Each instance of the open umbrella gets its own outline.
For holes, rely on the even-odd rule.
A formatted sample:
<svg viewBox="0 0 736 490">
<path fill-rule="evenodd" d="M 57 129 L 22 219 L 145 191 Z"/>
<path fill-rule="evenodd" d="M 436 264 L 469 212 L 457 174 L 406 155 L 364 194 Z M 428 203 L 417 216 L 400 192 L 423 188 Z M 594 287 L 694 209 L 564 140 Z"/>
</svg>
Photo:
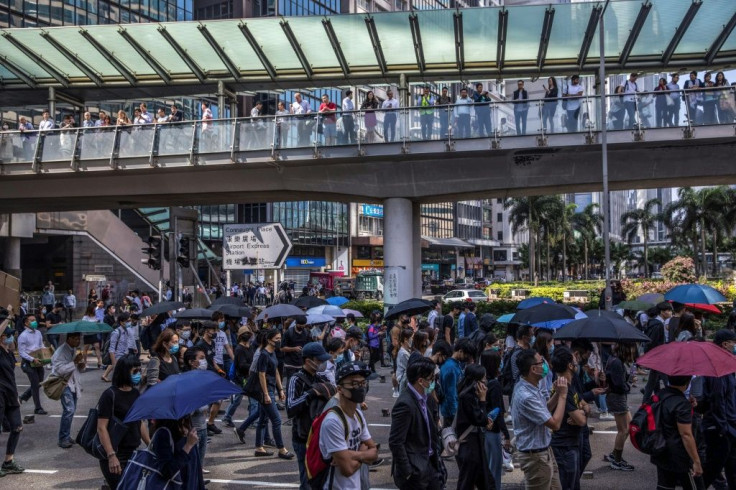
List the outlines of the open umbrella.
<svg viewBox="0 0 736 490">
<path fill-rule="evenodd" d="M 517 312 L 512 319 L 512 322 L 524 324 L 534 325 L 541 322 L 549 322 L 555 320 L 575 319 L 580 312 L 572 307 L 560 304 L 551 304 L 543 303 L 536 306 L 531 307 Z"/>
<path fill-rule="evenodd" d="M 421 314 L 432 309 L 432 304 L 428 301 L 417 298 L 412 298 L 399 303 L 392 307 L 387 313 L 385 317 L 386 320 L 397 318 L 401 315 L 404 314 L 411 316 Z"/>
<path fill-rule="evenodd" d="M 683 303 L 712 304 L 716 303 L 727 302 L 725 296 L 711 286 L 700 284 L 684 284 L 675 287 L 665 294 L 665 300 Z"/>
<path fill-rule="evenodd" d="M 269 307 L 265 309 L 257 316 L 256 320 L 264 320 L 267 315 L 269 319 L 274 318 L 282 318 L 299 316 L 306 314 L 298 307 L 293 305 L 280 303 Z"/>
<path fill-rule="evenodd" d="M 343 296 L 334 296 L 332 297 L 331 297 L 326 300 L 328 304 L 336 306 L 341 306 L 349 302 L 349 300 Z"/>
<path fill-rule="evenodd" d="M 589 310 L 585 312 L 587 317 L 597 316 L 601 316 L 613 318 L 618 319 L 623 319 L 622 315 L 615 311 L 610 311 L 602 309 L 598 309 L 596 310 Z"/>
<path fill-rule="evenodd" d="M 531 297 L 521 301 L 517 306 L 517 310 L 522 310 L 542 304 L 555 304 L 556 302 L 552 299 L 548 297 Z"/>
<path fill-rule="evenodd" d="M 244 300 L 243 298 L 228 296 L 222 296 L 214 300 L 210 306 L 214 306 L 218 305 L 229 304 L 240 306 L 244 306 Z"/>
<path fill-rule="evenodd" d="M 554 339 L 559 340 L 572 340 L 580 338 L 588 339 L 593 342 L 647 342 L 651 339 L 636 328 L 631 325 L 622 318 L 615 318 L 608 315 L 602 314 L 596 311 L 588 312 L 588 317 L 583 319 L 576 320 L 567 324 L 555 332 Z"/>
<path fill-rule="evenodd" d="M 637 359 L 637 364 L 672 376 L 681 376 L 693 375 L 719 377 L 736 372 L 736 356 L 711 342 L 693 342 L 673 342 L 656 347 Z"/>
<path fill-rule="evenodd" d="M 292 305 L 302 308 L 312 308 L 318 306 L 330 304 L 328 302 L 320 298 L 315 296 L 303 295 L 296 299 L 291 302 Z"/>
<path fill-rule="evenodd" d="M 220 312 L 227 316 L 234 317 L 246 317 L 250 316 L 251 312 L 250 308 L 244 306 L 240 306 L 233 304 L 221 304 L 217 305 L 210 305 L 209 310 L 214 311 Z"/>
<path fill-rule="evenodd" d="M 161 302 L 143 310 L 140 314 L 141 317 L 156 315 L 165 313 L 183 308 L 186 306 L 184 303 L 176 301 L 169 301 L 167 302 Z"/>
<path fill-rule="evenodd" d="M 655 305 L 661 302 L 666 301 L 664 295 L 660 293 L 648 293 L 635 298 L 639 301 L 650 303 Z"/>
<path fill-rule="evenodd" d="M 344 318 L 346 315 L 343 310 L 336 306 L 332 305 L 323 305 L 314 307 L 307 310 L 307 314 L 317 314 L 328 315 L 334 318 Z"/>
<path fill-rule="evenodd" d="M 192 308 L 176 313 L 175 318 L 178 319 L 211 319 L 214 312 L 214 310 L 201 308 Z"/>
<path fill-rule="evenodd" d="M 630 300 L 624 301 L 613 307 L 620 309 L 635 311 L 645 311 L 656 305 L 653 303 L 644 301 L 638 300 Z"/>
<path fill-rule="evenodd" d="M 180 419 L 190 414 L 200 407 L 227 398 L 231 395 L 243 393 L 241 388 L 210 371 L 193 370 L 184 373 L 167 377 L 164 381 L 152 386 L 136 399 L 123 422 L 127 423 L 147 419 Z"/>
<path fill-rule="evenodd" d="M 363 318 L 364 316 L 360 311 L 351 309 L 347 309 L 343 308 L 342 311 L 346 314 L 344 315 L 352 314 L 356 318 Z"/>
<path fill-rule="evenodd" d="M 708 304 L 686 303 L 685 306 L 689 309 L 702 311 L 706 313 L 719 314 L 723 313 L 717 306 Z"/>
<path fill-rule="evenodd" d="M 497 323 L 510 323 L 512 318 L 516 314 L 512 313 L 508 313 L 510 314 L 505 314 L 498 317 L 497 319 Z"/>
<path fill-rule="evenodd" d="M 81 333 L 89 334 L 98 333 L 104 333 L 111 332 L 112 328 L 108 325 L 104 323 L 81 321 L 75 321 L 75 322 L 59 324 L 54 326 L 48 330 L 47 334 L 58 334 Z"/>
<path fill-rule="evenodd" d="M 334 322 L 335 318 L 331 316 L 322 314 L 307 314 L 307 325 L 313 325 Z"/>
</svg>

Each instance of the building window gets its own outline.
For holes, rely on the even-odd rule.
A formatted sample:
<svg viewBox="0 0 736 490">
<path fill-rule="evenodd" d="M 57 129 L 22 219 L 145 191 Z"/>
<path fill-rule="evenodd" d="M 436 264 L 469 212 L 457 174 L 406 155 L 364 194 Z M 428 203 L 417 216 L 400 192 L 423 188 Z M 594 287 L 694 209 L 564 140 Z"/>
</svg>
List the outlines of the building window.
<svg viewBox="0 0 736 490">
<path fill-rule="evenodd" d="M 497 231 L 497 240 L 501 242 L 503 241 L 503 232 L 501 231 Z"/>
<path fill-rule="evenodd" d="M 497 213 L 497 222 L 502 222 L 503 220 L 503 213 Z"/>
</svg>

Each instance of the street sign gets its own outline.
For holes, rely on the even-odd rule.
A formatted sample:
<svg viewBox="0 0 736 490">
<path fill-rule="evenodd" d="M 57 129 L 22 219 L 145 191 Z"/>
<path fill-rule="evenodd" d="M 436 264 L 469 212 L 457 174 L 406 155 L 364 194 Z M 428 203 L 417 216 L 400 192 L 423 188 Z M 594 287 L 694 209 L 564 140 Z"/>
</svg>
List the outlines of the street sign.
<svg viewBox="0 0 736 490">
<path fill-rule="evenodd" d="M 105 275 L 93 274 L 85 274 L 87 275 L 83 275 L 83 279 L 87 282 L 104 282 L 106 281 L 106 277 Z"/>
<path fill-rule="evenodd" d="M 278 269 L 282 267 L 292 247 L 290 240 L 280 223 L 258 223 L 256 224 L 231 224 L 223 225 L 223 266 L 224 270 L 255 269 Z"/>
</svg>

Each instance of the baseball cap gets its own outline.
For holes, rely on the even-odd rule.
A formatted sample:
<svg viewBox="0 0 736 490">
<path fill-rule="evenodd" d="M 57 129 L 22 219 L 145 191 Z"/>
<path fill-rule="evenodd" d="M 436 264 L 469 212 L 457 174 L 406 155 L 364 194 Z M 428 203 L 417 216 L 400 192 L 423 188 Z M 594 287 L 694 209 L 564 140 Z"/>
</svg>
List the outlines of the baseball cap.
<svg viewBox="0 0 736 490">
<path fill-rule="evenodd" d="M 242 326 L 238 329 L 236 338 L 240 339 L 240 336 L 246 333 L 251 331 L 249 327 L 246 325 L 247 326 Z"/>
<path fill-rule="evenodd" d="M 362 340 L 363 338 L 363 331 L 359 328 L 361 327 L 354 326 L 347 329 L 346 334 L 346 338 L 353 338 L 358 340 Z"/>
<path fill-rule="evenodd" d="M 714 343 L 719 346 L 728 341 L 736 341 L 736 333 L 728 329 L 723 328 L 715 333 L 714 339 Z"/>
<path fill-rule="evenodd" d="M 321 361 L 325 361 L 329 360 L 333 357 L 327 353 L 321 343 L 317 342 L 310 342 L 305 345 L 302 349 L 302 358 L 315 358 Z"/>
<path fill-rule="evenodd" d="M 372 373 L 368 367 L 365 363 L 356 361 L 344 364 L 338 368 L 336 375 L 336 380 L 338 384 L 345 378 L 352 375 L 359 375 L 366 378 Z"/>
</svg>

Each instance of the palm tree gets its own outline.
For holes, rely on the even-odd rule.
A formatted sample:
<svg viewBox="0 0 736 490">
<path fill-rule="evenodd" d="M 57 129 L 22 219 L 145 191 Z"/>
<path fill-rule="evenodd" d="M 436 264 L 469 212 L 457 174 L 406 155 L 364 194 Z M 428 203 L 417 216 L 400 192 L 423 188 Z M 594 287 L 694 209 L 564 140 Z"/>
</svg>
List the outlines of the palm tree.
<svg viewBox="0 0 736 490">
<path fill-rule="evenodd" d="M 611 262 L 617 277 L 621 279 L 621 272 L 622 264 L 629 259 L 630 255 L 630 248 L 626 245 L 620 242 L 610 242 L 610 252 Z"/>
<path fill-rule="evenodd" d="M 645 277 L 649 277 L 650 273 L 648 255 L 648 248 L 649 232 L 660 219 L 659 213 L 654 210 L 661 205 L 661 201 L 657 198 L 646 201 L 642 209 L 635 209 L 625 212 L 621 217 L 622 233 L 626 238 L 630 245 L 641 229 L 643 237 L 644 260 L 645 268 Z"/>
<path fill-rule="evenodd" d="M 533 208 L 532 202 L 535 198 L 532 196 L 527 197 L 507 198 L 504 203 L 504 209 L 510 209 L 509 216 L 509 220 L 513 233 L 517 233 L 525 229 L 528 233 L 528 246 L 527 250 L 528 256 L 530 280 L 537 284 L 535 261 L 536 257 L 535 250 Z"/>
<path fill-rule="evenodd" d="M 589 267 L 588 252 L 598 233 L 601 233 L 602 229 L 603 218 L 601 214 L 596 211 L 600 206 L 596 203 L 591 203 L 586 206 L 583 211 L 572 216 L 572 223 L 574 231 L 580 234 L 583 241 L 583 249 L 585 273 L 585 279 L 589 279 Z"/>
</svg>

